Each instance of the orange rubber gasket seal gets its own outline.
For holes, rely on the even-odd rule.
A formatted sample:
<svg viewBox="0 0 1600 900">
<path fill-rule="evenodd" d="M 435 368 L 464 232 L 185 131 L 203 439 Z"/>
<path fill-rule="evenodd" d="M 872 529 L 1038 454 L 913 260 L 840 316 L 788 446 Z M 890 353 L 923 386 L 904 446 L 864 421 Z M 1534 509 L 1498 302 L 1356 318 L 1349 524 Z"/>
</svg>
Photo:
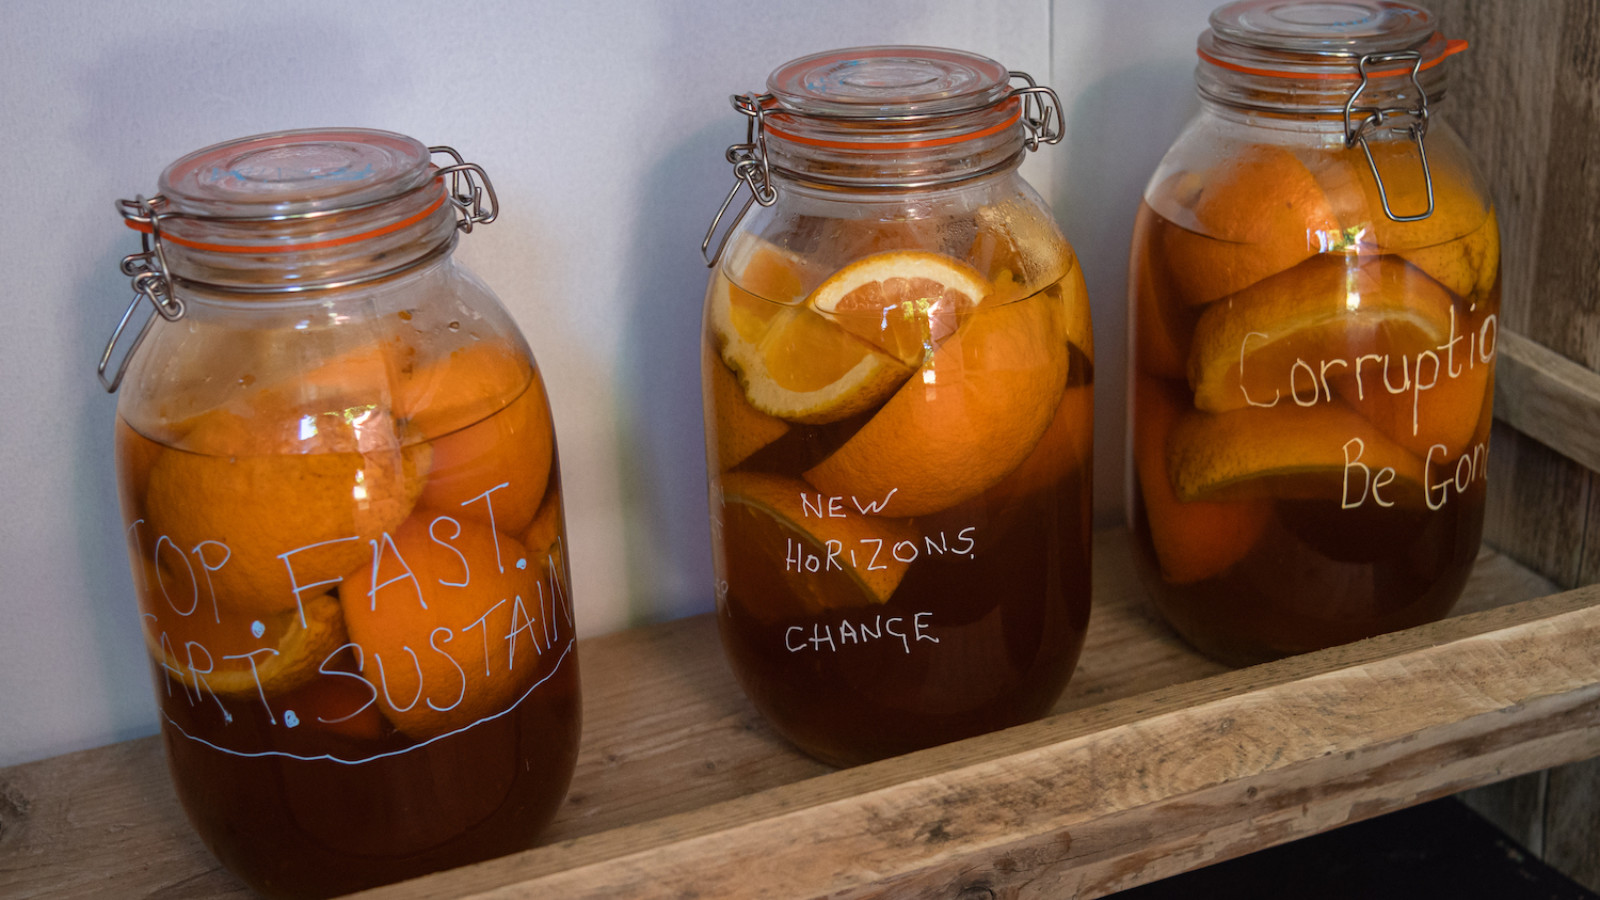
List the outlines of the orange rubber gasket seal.
<svg viewBox="0 0 1600 900">
<path fill-rule="evenodd" d="M 1221 68 L 1246 74 L 1271 77 L 1324 80 L 1343 80 L 1356 81 L 1362 77 L 1359 73 L 1338 72 L 1322 73 L 1300 72 L 1250 67 L 1224 61 L 1197 48 L 1197 55 L 1206 62 Z M 1437 56 L 1421 64 L 1419 71 L 1427 70 L 1437 65 L 1446 58 L 1467 49 L 1468 42 L 1460 38 L 1446 41 L 1444 50 Z M 1412 66 L 1401 66 L 1393 68 L 1367 72 L 1368 78 L 1410 74 Z"/>
<path fill-rule="evenodd" d="M 1015 111 L 1004 121 L 979 131 L 930 140 L 885 143 L 876 143 L 830 141 L 794 135 L 774 127 L 770 118 L 766 127 L 767 132 L 784 140 L 799 144 L 834 149 L 848 149 L 867 148 L 877 150 L 906 150 L 950 145 L 993 135 L 1010 127 L 1020 120 L 1022 110 L 1020 103 L 1015 100 L 1003 101 L 1017 104 Z M 768 113 L 776 118 L 785 113 Z"/>
<path fill-rule="evenodd" d="M 404 229 L 433 214 L 444 204 L 446 198 L 442 195 L 425 209 L 404 219 L 374 230 L 328 240 L 286 245 L 230 245 L 206 243 L 177 237 L 167 232 L 163 232 L 162 239 L 187 248 L 212 252 L 258 254 L 296 252 L 331 248 L 356 243 Z M 147 234 L 153 233 L 153 227 L 148 223 L 125 219 L 125 224 L 131 229 Z"/>
</svg>

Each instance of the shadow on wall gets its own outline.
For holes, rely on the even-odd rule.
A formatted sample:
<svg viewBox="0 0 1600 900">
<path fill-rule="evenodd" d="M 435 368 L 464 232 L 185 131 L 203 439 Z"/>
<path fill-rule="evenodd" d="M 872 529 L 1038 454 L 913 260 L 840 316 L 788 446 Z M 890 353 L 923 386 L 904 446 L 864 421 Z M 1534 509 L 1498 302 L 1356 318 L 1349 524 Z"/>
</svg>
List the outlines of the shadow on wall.
<svg viewBox="0 0 1600 900">
<path fill-rule="evenodd" d="M 710 271 L 702 260 L 698 245 L 733 177 L 722 155 L 727 144 L 742 138 L 742 126 L 730 109 L 727 121 L 700 129 L 675 145 L 652 148 L 653 163 L 639 189 L 637 228 L 625 244 L 629 258 L 629 315 L 618 376 L 619 392 L 629 408 L 619 431 L 624 452 L 621 476 L 629 523 L 630 613 L 633 622 L 668 619 L 711 610 L 713 593 L 702 415 L 700 356 L 703 300 Z"/>
<path fill-rule="evenodd" d="M 1095 338 L 1095 508 L 1097 526 L 1119 524 L 1123 521 L 1127 418 L 1127 266 L 1134 220 L 1146 182 L 1198 104 L 1192 88 L 1192 67 L 1186 63 L 1166 62 L 1118 69 L 1085 85 L 1067 113 L 1065 153 L 1058 157 L 1052 205 L 1063 230 L 1079 256 L 1091 299 Z M 1111 212 L 1091 218 L 1097 209 Z"/>
<path fill-rule="evenodd" d="M 98 666 L 111 731 L 104 739 L 119 740 L 153 731 L 157 721 L 148 686 L 148 671 L 118 505 L 113 462 L 114 397 L 103 392 L 92 369 L 133 291 L 119 269 L 120 258 L 139 249 L 139 239 L 124 227 L 113 206 L 115 199 L 154 194 L 159 172 L 179 155 L 222 140 L 275 129 L 364 120 L 366 98 L 406 90 L 404 71 L 384 71 L 380 61 L 361 69 L 362 76 L 330 78 L 322 61 L 346 58 L 362 44 L 337 21 L 315 21 L 301 10 L 290 44 L 264 42 L 261 35 L 274 23 L 243 21 L 228 29 L 195 28 L 175 19 L 128 18 L 115 27 L 124 38 L 112 53 L 76 75 L 84 113 L 71 132 L 77 149 L 86 159 L 79 188 L 84 196 L 98 199 L 84 228 L 82 276 L 61 303 L 72 326 L 64 352 L 80 362 L 81 390 L 93 398 L 80 406 L 73 432 L 73 496 L 79 558 L 88 562 L 83 575 L 89 618 L 77 664 Z M 138 69 L 132 48 L 163 47 L 159 72 Z M 137 310 L 131 332 L 151 310 Z M 41 753 L 61 752 L 75 747 L 41 748 Z"/>
</svg>

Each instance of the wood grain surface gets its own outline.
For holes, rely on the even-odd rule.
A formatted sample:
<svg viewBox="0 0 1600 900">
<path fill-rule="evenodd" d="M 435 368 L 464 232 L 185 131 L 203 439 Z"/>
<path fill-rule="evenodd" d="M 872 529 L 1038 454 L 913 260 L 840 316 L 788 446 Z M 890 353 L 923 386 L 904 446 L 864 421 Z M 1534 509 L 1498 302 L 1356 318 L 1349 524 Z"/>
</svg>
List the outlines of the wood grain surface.
<svg viewBox="0 0 1600 900">
<path fill-rule="evenodd" d="M 1498 206 L 1502 235 L 1502 324 L 1583 369 L 1600 370 L 1600 114 L 1600 7 L 1591 0 L 1521 0 L 1515 3 L 1488 3 L 1477 0 L 1430 0 L 1425 4 L 1441 16 L 1448 36 L 1468 39 L 1472 48 L 1454 61 L 1446 116 L 1476 154 Z M 1497 424 L 1493 437 L 1485 540 L 1566 587 L 1600 581 L 1600 501 L 1592 441 L 1587 454 L 1563 455 L 1535 425 L 1525 434 Z M 1600 762 L 1591 761 L 1548 776 L 1535 776 L 1468 800 L 1559 868 L 1592 889 L 1600 890 Z M 1575 422 L 1567 411 L 1551 410 L 1544 427 L 1573 431 Z M 1496 414 L 1526 426 L 1526 416 L 1509 409 L 1497 384 Z"/>
<path fill-rule="evenodd" d="M 925 839 L 953 856 L 911 854 L 907 864 L 945 873 L 946 862 L 1042 872 L 1056 845 L 1038 836 L 1058 827 L 1062 796 L 1107 830 L 1074 839 L 1079 850 L 1099 846 L 1095 856 L 1065 856 L 1097 873 L 1085 886 L 1133 883 L 1112 864 L 1109 847 L 1174 854 L 1172 861 L 1138 866 L 1151 876 L 1247 849 L 1268 834 L 1283 840 L 1351 816 L 1351 812 L 1294 813 L 1285 799 L 1244 802 L 1233 788 L 1190 780 L 1187 745 L 1164 738 L 1172 728 L 1198 729 L 1206 759 L 1237 760 L 1241 773 L 1271 756 L 1285 729 L 1297 733 L 1323 717 L 1310 681 L 1417 652 L 1432 654 L 1406 664 L 1463 678 L 1488 677 L 1495 697 L 1506 674 L 1459 672 L 1449 647 L 1471 649 L 1464 660 L 1502 657 L 1494 636 L 1500 628 L 1569 628 L 1565 608 L 1600 602 L 1584 596 L 1507 606 L 1551 593 L 1550 583 L 1497 553 L 1484 552 L 1457 612 L 1502 617 L 1486 621 L 1467 615 L 1399 636 L 1232 673 L 1192 652 L 1152 615 L 1132 573 L 1132 549 L 1125 531 L 1097 535 L 1094 609 L 1088 645 L 1069 689 L 1048 721 L 885 764 L 835 772 L 799 754 L 775 736 L 743 697 L 723 662 L 712 619 L 697 617 L 583 641 L 586 734 L 568 800 L 537 851 L 464 878 L 520 877 L 532 870 L 555 876 L 582 864 L 609 871 L 616 860 L 647 852 L 670 860 L 695 839 L 714 856 L 736 824 L 741 843 L 766 834 L 788 848 L 795 836 L 765 824 L 799 814 L 838 816 L 864 797 L 884 797 L 889 806 L 860 804 L 852 829 L 930 827 Z M 193 898 L 245 896 L 243 888 L 214 862 L 188 828 L 168 782 L 158 740 L 151 738 L 0 770 L 0 896 Z M 1367 785 L 1362 815 L 1477 780 L 1508 776 L 1540 761 L 1594 755 L 1585 738 L 1528 732 L 1557 727 L 1554 708 L 1481 718 L 1475 706 L 1454 708 L 1475 722 L 1468 744 L 1429 744 L 1419 735 L 1401 743 L 1408 748 L 1435 747 L 1426 772 L 1404 773 L 1374 747 L 1338 764 L 1337 776 Z M 1200 815 L 1182 812 L 1189 803 L 1266 811 L 1262 830 L 1239 824 L 1224 843 L 1184 849 L 1178 833 L 1206 831 Z M 1371 688 L 1394 677 L 1388 668 L 1345 677 L 1402 721 L 1415 701 L 1432 717 L 1453 715 L 1408 687 Z M 948 807 L 954 812 L 990 793 L 1017 806 L 1009 812 L 974 807 L 959 814 L 1021 828 L 1014 848 L 991 832 L 907 818 Z M 1097 782 L 1039 793 L 1040 768 L 1060 752 L 1095 765 L 1074 771 Z M 1282 778 L 1319 810 L 1322 773 L 1308 758 L 1249 777 Z M 1122 797 L 1164 807 L 1159 829 L 1115 807 Z M 429 896 L 477 889 L 477 881 L 409 888 L 396 896 Z M 1359 733 L 1358 708 L 1329 707 L 1330 727 Z M 865 878 L 899 868 L 887 861 L 860 868 L 834 857 L 827 862 Z M 1493 739 L 1475 732 L 1480 724 L 1523 723 Z M 940 795 L 924 810 L 924 795 L 903 793 L 912 782 Z M 1287 685 L 1295 685 L 1293 707 L 1273 711 Z M 1483 748 L 1482 763 L 1462 762 L 1470 748 Z M 1552 678 L 1568 678 L 1558 653 Z M 1021 779 L 1012 787 L 998 782 L 1013 771 Z M 1498 740 L 1520 747 L 1509 759 Z M 767 853 L 744 842 L 744 853 Z M 1160 784 L 1162 797 L 1144 795 Z"/>
</svg>

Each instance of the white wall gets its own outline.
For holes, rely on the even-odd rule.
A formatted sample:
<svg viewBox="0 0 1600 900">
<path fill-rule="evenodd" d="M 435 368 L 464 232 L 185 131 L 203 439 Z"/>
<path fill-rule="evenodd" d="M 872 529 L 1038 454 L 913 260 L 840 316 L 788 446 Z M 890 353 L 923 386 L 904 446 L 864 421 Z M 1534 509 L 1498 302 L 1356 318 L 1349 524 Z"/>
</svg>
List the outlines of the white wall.
<svg viewBox="0 0 1600 900">
<path fill-rule="evenodd" d="M 479 2 L 450 10 L 425 2 L 79 2 L 10 0 L 0 12 L 0 118 L 11 173 L 0 210 L 0 568 L 0 766 L 152 732 L 156 722 L 114 497 L 110 449 L 114 399 L 101 391 L 91 369 L 130 292 L 115 264 L 136 245 L 111 208 L 114 199 L 153 191 L 156 174 L 177 155 L 223 139 L 292 126 L 353 125 L 385 128 L 456 147 L 489 170 L 502 198 L 503 219 L 464 240 L 459 254 L 496 289 L 526 333 L 544 369 L 561 441 L 577 602 L 585 635 L 711 608 L 698 376 L 699 311 L 705 276 L 696 244 L 731 178 L 721 150 L 743 134 L 725 96 L 760 87 L 775 64 L 816 50 L 875 42 L 963 46 L 1033 73 L 1063 95 L 1069 140 L 1030 161 L 1025 172 L 1053 202 L 1085 265 L 1098 329 L 1097 502 L 1102 522 L 1121 518 L 1124 353 L 1123 270 L 1134 208 L 1145 178 L 1192 108 L 1193 42 L 1212 0 L 1055 0 L 882 0 L 586 2 Z"/>
</svg>

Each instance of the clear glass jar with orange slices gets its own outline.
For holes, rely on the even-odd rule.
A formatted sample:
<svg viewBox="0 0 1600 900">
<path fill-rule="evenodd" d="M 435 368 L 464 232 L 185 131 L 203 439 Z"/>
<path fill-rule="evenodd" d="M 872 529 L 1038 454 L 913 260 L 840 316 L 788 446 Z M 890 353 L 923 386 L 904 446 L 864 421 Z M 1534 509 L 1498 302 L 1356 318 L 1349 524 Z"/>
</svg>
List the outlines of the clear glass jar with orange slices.
<svg viewBox="0 0 1600 900">
<path fill-rule="evenodd" d="M 1152 175 L 1137 218 L 1130 262 L 1132 449 L 1130 519 L 1140 547 L 1141 571 L 1163 615 L 1191 644 L 1222 661 L 1243 664 L 1340 643 L 1437 619 L 1456 602 L 1478 551 L 1483 515 L 1499 302 L 1498 231 L 1492 201 L 1464 145 L 1439 117 L 1447 58 L 1465 45 L 1445 40 L 1427 11 L 1383 0 L 1319 3 L 1247 0 L 1218 8 L 1200 39 L 1196 79 L 1202 107 Z"/>
<path fill-rule="evenodd" d="M 123 260 L 136 294 L 101 362 L 102 380 L 119 394 L 116 446 L 122 508 L 170 770 L 192 824 L 222 863 L 263 894 L 299 897 L 339 894 L 526 847 L 555 813 L 573 771 L 581 718 L 555 434 L 543 384 L 526 342 L 491 292 L 451 257 L 460 232 L 495 219 L 495 196 L 481 167 L 401 135 L 355 128 L 263 134 L 202 149 L 168 166 L 156 197 L 122 202 L 126 223 L 143 234 L 144 251 Z M 116 368 L 110 368 L 117 341 L 146 300 L 155 308 Z"/>
<path fill-rule="evenodd" d="M 1056 95 L 993 61 L 964 52 L 920 47 L 871 47 L 824 53 L 788 62 L 770 75 L 767 93 L 733 98 L 750 125 L 748 141 L 729 150 L 739 178 L 724 211 L 747 185 L 752 195 L 715 260 L 705 308 L 704 397 L 718 617 L 725 650 L 746 693 L 775 727 L 805 752 L 835 765 L 863 762 L 1026 721 L 1049 711 L 1073 671 L 1088 622 L 1093 354 L 1088 303 L 1078 262 L 1044 204 L 1016 171 L 1027 150 L 1060 138 Z"/>
</svg>

